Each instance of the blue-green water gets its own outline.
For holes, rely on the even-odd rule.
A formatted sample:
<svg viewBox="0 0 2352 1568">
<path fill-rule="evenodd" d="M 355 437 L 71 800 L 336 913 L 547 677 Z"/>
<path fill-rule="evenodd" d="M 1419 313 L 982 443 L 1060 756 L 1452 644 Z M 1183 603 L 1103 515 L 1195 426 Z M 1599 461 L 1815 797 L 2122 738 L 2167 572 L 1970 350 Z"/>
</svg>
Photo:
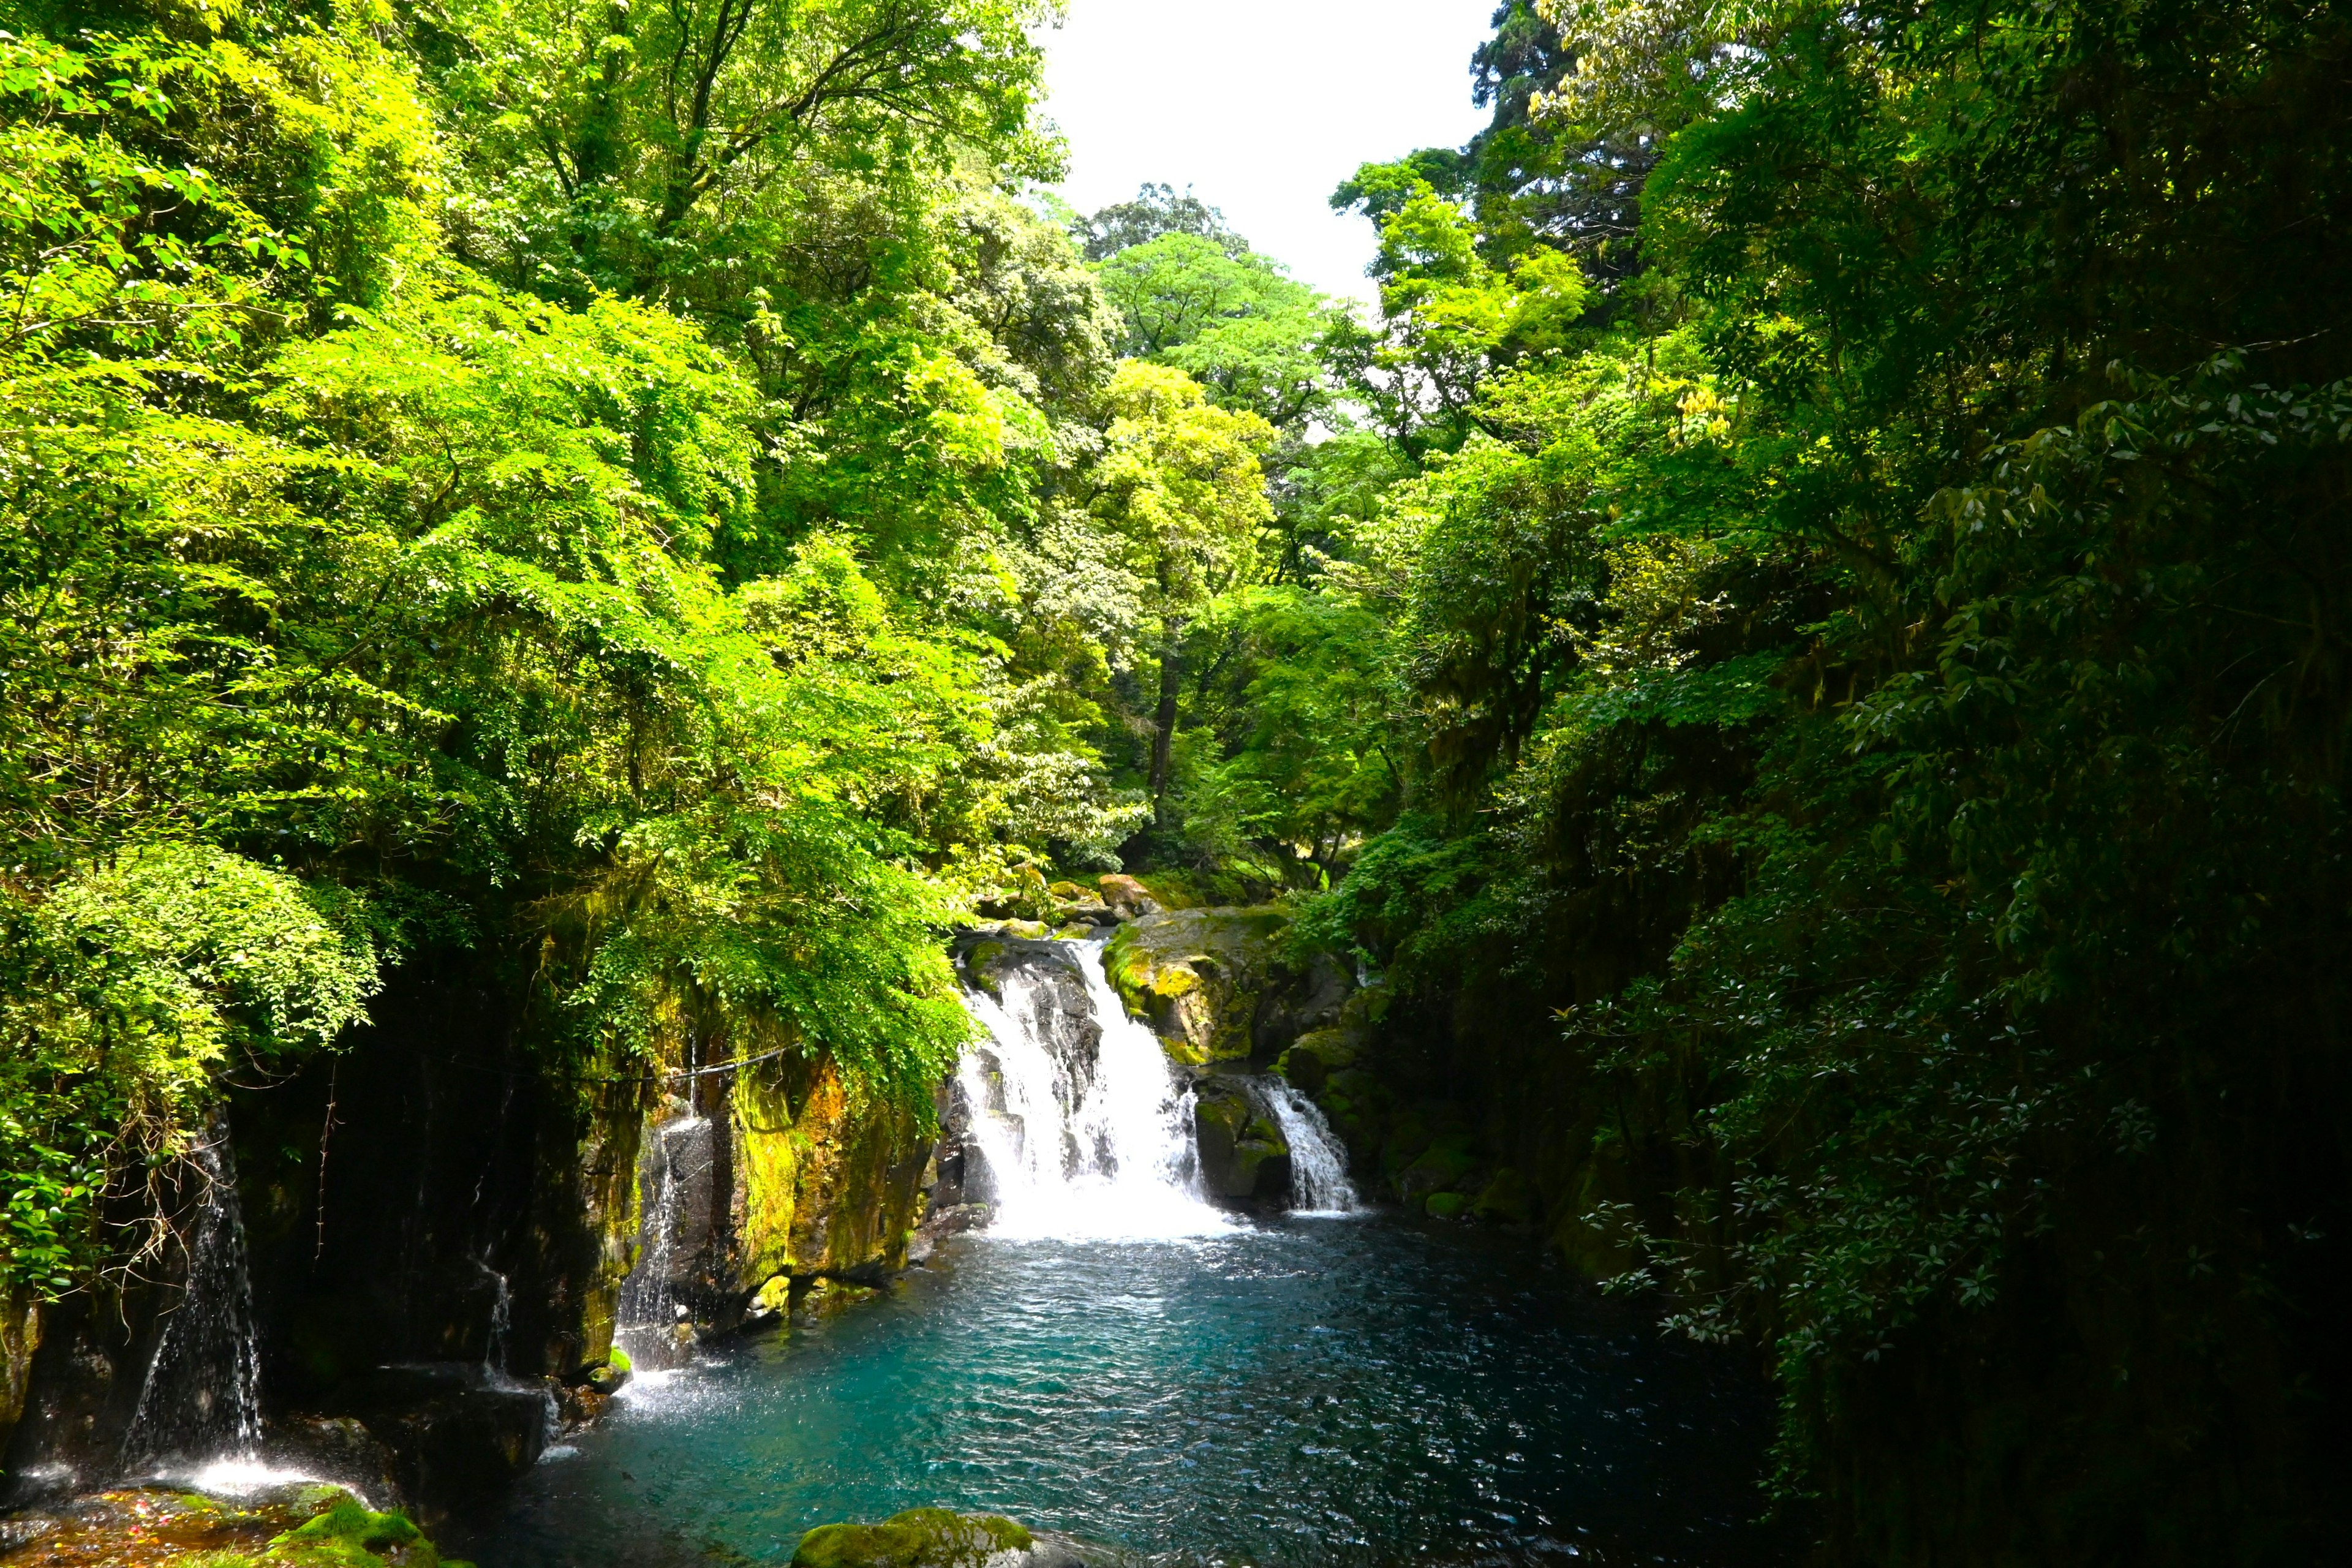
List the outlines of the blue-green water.
<svg viewBox="0 0 2352 1568">
<path fill-rule="evenodd" d="M 800 1533 L 819 1523 L 930 1505 L 987 1510 L 1155 1555 L 1282 1565 L 1518 1561 L 1746 1564 L 1771 1555 L 1742 1523 L 1759 1510 L 1754 1480 L 1764 1413 L 1757 1392 L 1727 1362 L 1660 1340 L 1654 1328 L 1581 1292 L 1566 1271 L 1528 1260 L 1526 1242 L 1368 1217 L 1273 1222 L 1181 1242 L 1083 1243 L 959 1238 L 888 1295 L 780 1335 L 748 1341 L 619 1402 L 615 1414 L 538 1468 L 501 1517 L 464 1545 L 488 1568 L 581 1568 L 789 1558 Z"/>
</svg>

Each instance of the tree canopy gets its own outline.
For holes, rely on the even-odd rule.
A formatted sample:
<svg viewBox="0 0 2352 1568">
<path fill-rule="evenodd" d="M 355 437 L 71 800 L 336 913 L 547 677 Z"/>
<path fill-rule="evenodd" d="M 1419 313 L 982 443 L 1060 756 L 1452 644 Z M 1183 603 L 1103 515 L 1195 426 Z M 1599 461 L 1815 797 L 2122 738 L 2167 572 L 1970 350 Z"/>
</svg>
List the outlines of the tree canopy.
<svg viewBox="0 0 2352 1568">
<path fill-rule="evenodd" d="M 944 939 L 978 902 L 1065 874 L 1172 870 L 1216 901 L 1286 900 L 1300 942 L 1350 960 L 1461 1071 L 1517 1075 L 1489 1110 L 1554 1163 L 1546 1237 L 1700 1338 L 1757 1346 L 1782 1392 L 1776 1494 L 1858 1561 L 2308 1561 L 2328 1519 L 2319 1375 L 2345 1254 L 2346 656 L 2335 617 L 2352 476 L 2343 16 L 2286 2 L 1503 0 L 1471 81 L 1492 122 L 1467 144 L 1364 165 L 1332 198 L 1370 226 L 1377 310 L 1335 304 L 1169 184 L 1074 222 L 1037 189 L 1056 173 L 1030 0 L 435 0 L 10 5 L 0 59 L 0 1287 L 68 1291 L 122 1254 L 102 1216 L 184 1153 L 226 1072 L 335 1048 L 397 963 L 446 947 L 502 963 L 550 1074 L 613 1082 L 704 1052 L 793 1051 L 920 1120 L 967 1037 Z"/>
</svg>

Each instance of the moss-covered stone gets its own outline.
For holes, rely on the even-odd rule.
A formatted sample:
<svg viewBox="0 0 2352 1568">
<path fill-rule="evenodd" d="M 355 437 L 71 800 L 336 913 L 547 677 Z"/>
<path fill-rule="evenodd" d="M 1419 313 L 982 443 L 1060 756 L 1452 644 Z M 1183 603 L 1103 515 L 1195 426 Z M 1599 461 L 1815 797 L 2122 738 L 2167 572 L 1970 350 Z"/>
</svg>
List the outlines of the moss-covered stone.
<svg viewBox="0 0 2352 1568">
<path fill-rule="evenodd" d="M 1312 1095 L 1321 1093 L 1333 1074 L 1356 1065 L 1361 1046 L 1358 1032 L 1339 1024 L 1308 1031 L 1299 1036 L 1276 1063 L 1276 1068 L 1287 1080 Z"/>
<path fill-rule="evenodd" d="M 1258 1110 L 1245 1091 L 1230 1080 L 1212 1077 L 1200 1085 L 1195 1097 L 1195 1142 L 1202 1182 L 1213 1198 L 1276 1202 L 1287 1194 L 1289 1182 L 1288 1148 L 1278 1127 Z"/>
<path fill-rule="evenodd" d="M 1531 1189 L 1518 1171 L 1509 1167 L 1497 1170 L 1472 1204 L 1472 1212 L 1479 1218 L 1496 1223 L 1517 1226 L 1531 1223 L 1534 1200 Z"/>
<path fill-rule="evenodd" d="M 268 1559 L 308 1568 L 373 1568 L 390 1550 L 415 1547 L 422 1540 L 422 1533 L 404 1513 L 373 1511 L 348 1495 L 272 1542 Z M 415 1562 L 415 1553 L 403 1551 L 403 1561 Z"/>
<path fill-rule="evenodd" d="M 5 1451 L 7 1437 L 23 1411 L 33 1358 L 39 1343 L 41 1322 L 38 1302 L 29 1289 L 21 1287 L 0 1292 L 0 1451 Z"/>
<path fill-rule="evenodd" d="M 1003 1515 L 962 1515 L 935 1508 L 911 1510 L 876 1524 L 837 1523 L 819 1527 L 803 1535 L 792 1560 L 796 1568 L 975 1568 L 1029 1551 L 1034 1539 L 1027 1529 Z"/>
<path fill-rule="evenodd" d="M 1003 941 L 982 939 L 963 951 L 962 959 L 965 978 L 969 984 L 993 997 L 1002 998 L 1002 981 L 998 967 L 1009 950 Z"/>
<path fill-rule="evenodd" d="M 1438 1192 L 1459 1187 L 1478 1164 L 1473 1141 L 1467 1133 L 1453 1132 L 1439 1137 L 1402 1172 L 1397 1184 L 1400 1192 L 1409 1199 L 1418 1194 Z"/>
<path fill-rule="evenodd" d="M 1118 929 L 1105 951 L 1106 973 L 1132 1015 L 1150 1023 L 1174 1060 L 1197 1067 L 1275 1054 L 1296 1036 L 1273 1040 L 1264 1026 L 1270 1001 L 1300 989 L 1301 976 L 1289 961 L 1281 942 L 1288 922 L 1285 912 L 1271 908 L 1182 910 L 1143 917 Z M 1335 1011 L 1340 993 L 1328 999 Z"/>
<path fill-rule="evenodd" d="M 308 1484 L 288 1488 L 251 1503 L 159 1489 L 130 1489 L 85 1497 L 54 1510 L 16 1520 L 21 1544 L 1 1555 L 10 1568 L 471 1568 L 442 1558 L 416 1525 L 403 1513 L 373 1511 L 341 1487 Z"/>
<path fill-rule="evenodd" d="M 738 1235 L 725 1289 L 748 1305 L 753 1290 L 776 1277 L 887 1272 L 902 1266 L 918 1202 L 918 1182 L 931 1152 L 910 1114 L 878 1104 L 853 1104 L 837 1073 L 827 1064 L 793 1079 L 748 1073 L 738 1078 L 732 1098 Z"/>
</svg>

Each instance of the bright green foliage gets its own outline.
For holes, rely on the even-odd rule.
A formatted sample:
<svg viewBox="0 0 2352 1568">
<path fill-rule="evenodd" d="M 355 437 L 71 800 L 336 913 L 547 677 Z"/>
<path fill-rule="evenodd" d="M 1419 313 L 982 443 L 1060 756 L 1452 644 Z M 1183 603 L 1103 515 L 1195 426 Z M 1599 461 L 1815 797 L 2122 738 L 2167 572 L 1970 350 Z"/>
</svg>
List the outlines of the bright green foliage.
<svg viewBox="0 0 2352 1568">
<path fill-rule="evenodd" d="M 1200 199 L 1190 187 L 1180 196 L 1169 184 L 1143 183 L 1133 201 L 1109 205 L 1083 219 L 1066 214 L 1071 233 L 1089 262 L 1101 262 L 1119 252 L 1171 235 L 1194 235 L 1213 242 L 1229 256 L 1244 256 L 1252 249 L 1247 241 L 1227 225 L 1222 211 Z"/>
<path fill-rule="evenodd" d="M 1122 353 L 1174 366 L 1199 381 L 1220 406 L 1252 412 L 1279 428 L 1293 429 L 1329 407 L 1332 394 L 1320 344 L 1340 318 L 1329 300 L 1287 277 L 1276 262 L 1249 251 L 1234 255 L 1207 237 L 1173 232 L 1113 254 L 1097 269 L 1106 298 L 1126 320 Z"/>
<path fill-rule="evenodd" d="M 451 0 L 419 14 L 417 48 L 460 132 L 456 145 L 478 195 L 456 238 L 460 256 L 509 283 L 584 303 L 593 289 L 672 301 L 698 313 L 737 314 L 729 304 L 762 282 L 780 235 L 808 202 L 828 200 L 829 177 L 896 187 L 933 175 L 963 148 L 989 148 L 1024 174 L 1045 173 L 1046 150 L 1027 127 L 1039 57 L 1024 28 L 1045 14 L 1035 0 L 720 0 L 641 8 L 559 0 Z"/>
<path fill-rule="evenodd" d="M 1311 863 L 1328 871 L 1347 847 L 1390 822 L 1402 797 L 1410 759 L 1402 757 L 1390 722 L 1401 698 L 1393 676 L 1391 630 L 1374 607 L 1349 596 L 1276 586 L 1248 595 L 1236 606 L 1237 632 L 1246 638 L 1255 673 L 1242 692 L 1242 711 L 1251 727 L 1224 771 L 1232 785 L 1252 785 L 1260 805 L 1256 834 L 1304 850 Z"/>
<path fill-rule="evenodd" d="M 1402 449 L 1415 455 L 1458 447 L 1475 430 L 1490 427 L 1481 408 L 1481 396 L 1494 371 L 1522 359 L 1581 345 L 1578 327 L 1591 300 L 1577 262 L 1551 249 L 1533 248 L 1499 266 L 1486 259 L 1471 220 L 1424 182 L 1417 182 L 1381 223 L 1381 246 L 1374 268 L 1381 279 L 1385 332 L 1334 333 L 1333 352 L 1351 390 Z"/>
<path fill-rule="evenodd" d="M 1117 542 L 1121 561 L 1139 586 L 1138 610 L 1141 637 L 1156 657 L 1159 675 L 1149 787 L 1155 800 L 1166 791 L 1177 722 L 1185 636 L 1219 597 L 1245 584 L 1257 558 L 1260 531 L 1272 521 L 1258 459 L 1275 434 L 1262 418 L 1209 405 L 1198 384 L 1180 372 L 1132 360 L 1120 366 L 1105 395 L 1114 414 L 1096 477 L 1097 497 L 1089 510 Z"/>
<path fill-rule="evenodd" d="M 1785 1393 L 1781 1482 L 1852 1554 L 1877 1561 L 2298 1561 L 2330 1532 L 2328 1441 L 2287 1390 L 2336 1354 L 2320 1325 L 2342 1273 L 2341 1048 L 2345 722 L 2335 595 L 2351 441 L 2341 263 L 2340 17 L 2284 6 L 1723 7 L 1597 3 L 1502 8 L 1493 132 L 1467 152 L 1366 170 L 1342 195 L 1381 223 L 1387 331 L 1356 345 L 1354 369 L 1422 470 L 1334 540 L 1316 590 L 1381 608 L 1402 697 L 1389 721 L 1409 769 L 1402 813 L 1304 925 L 1384 962 L 1406 995 L 1454 1006 L 1465 1069 L 1559 1013 L 1555 1046 L 1506 1051 L 1484 1089 L 1516 1167 L 1549 1169 L 1554 1231 L 1578 1254 L 1672 1293 L 1680 1327 L 1769 1346 Z M 1520 287 L 1571 254 L 1594 285 Z M 1614 230 L 1639 172 L 1640 247 Z"/>
<path fill-rule="evenodd" d="M 794 99 L 751 142 L 698 152 L 646 126 L 676 106 L 634 74 L 601 109 L 580 76 L 585 13 L 420 13 L 405 50 L 372 13 L 244 11 L 110 37 L 8 39 L 0 64 L 0 230 L 7 258 L 0 500 L 0 807 L 16 846 L 6 885 L 6 1277 L 60 1289 L 104 1258 L 93 1206 L 179 1153 L 232 1062 L 331 1045 L 407 943 L 488 939 L 537 950 L 531 1026 L 551 1064 L 603 1074 L 674 1061 L 684 1036 L 829 1058 L 858 1093 L 925 1108 L 968 1029 L 938 937 L 965 893 L 1033 836 L 1099 843 L 1109 803 L 1098 766 L 1002 639 L 1020 613 L 1006 563 L 1063 445 L 1084 449 L 1112 321 L 1066 239 L 989 188 L 984 153 L 1027 166 L 1025 11 L 885 5 L 741 11 L 709 109 L 740 139 L 754 94 L 852 57 L 874 90 Z M 696 319 L 687 283 L 754 232 L 746 264 L 779 279 L 847 223 L 881 270 L 749 320 Z M 635 150 L 553 216 L 496 139 L 534 126 L 581 157 L 610 131 Z M 700 182 L 675 222 L 661 216 L 678 169 Z M 790 181 L 776 172 L 828 147 L 846 161 Z"/>
<path fill-rule="evenodd" d="M 214 1073 L 318 1047 L 360 1017 L 376 982 L 377 952 L 365 931 L 364 912 L 327 889 L 307 889 L 283 872 L 207 846 L 163 843 L 135 849 L 57 883 L 38 903 L 16 896 L 0 907 L 0 970 L 6 981 L 0 1016 L 0 1179 L 9 1196 L 0 1225 L 8 1282 L 52 1291 L 70 1286 L 84 1261 L 89 1211 L 114 1174 L 144 1174 L 187 1152 L 190 1121 L 211 1100 Z"/>
</svg>

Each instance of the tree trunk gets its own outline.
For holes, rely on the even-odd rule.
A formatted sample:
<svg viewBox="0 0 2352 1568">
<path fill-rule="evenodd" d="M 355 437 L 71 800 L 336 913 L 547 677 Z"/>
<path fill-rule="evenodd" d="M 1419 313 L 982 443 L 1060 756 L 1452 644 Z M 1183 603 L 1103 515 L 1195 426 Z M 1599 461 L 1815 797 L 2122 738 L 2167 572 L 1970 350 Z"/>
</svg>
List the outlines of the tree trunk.
<svg viewBox="0 0 2352 1568">
<path fill-rule="evenodd" d="M 1160 666 L 1160 686 L 1150 768 L 1150 789 L 1156 809 L 1165 793 L 1169 776 L 1173 737 L 1177 722 L 1181 670 L 1181 658 L 1182 627 L 1171 626 L 1165 633 Z"/>
</svg>

